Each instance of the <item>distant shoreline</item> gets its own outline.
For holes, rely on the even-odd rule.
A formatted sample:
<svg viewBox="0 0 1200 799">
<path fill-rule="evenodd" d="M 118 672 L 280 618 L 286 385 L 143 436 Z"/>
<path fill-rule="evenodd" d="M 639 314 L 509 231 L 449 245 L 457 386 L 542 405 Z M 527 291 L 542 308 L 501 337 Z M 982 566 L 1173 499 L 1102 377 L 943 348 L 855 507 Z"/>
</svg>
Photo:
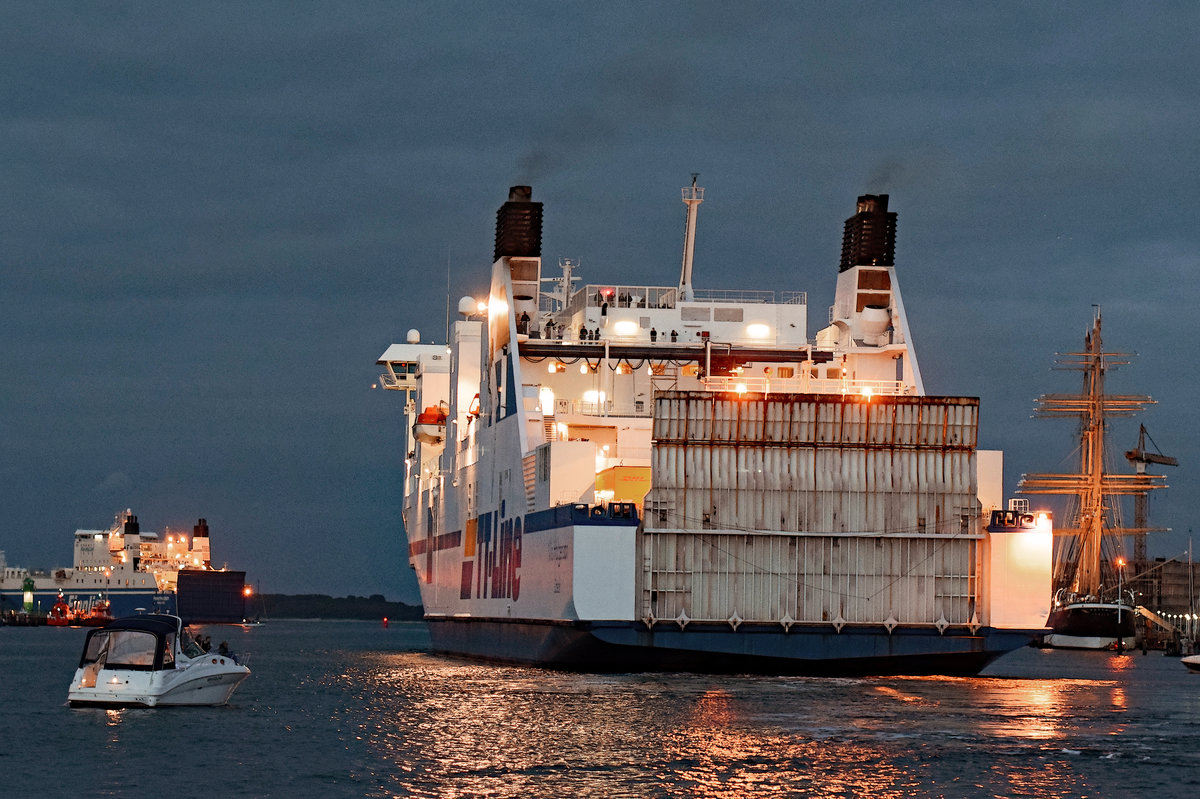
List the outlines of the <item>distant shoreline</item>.
<svg viewBox="0 0 1200 799">
<path fill-rule="evenodd" d="M 392 620 L 419 620 L 423 618 L 422 606 L 388 601 L 382 595 L 335 597 L 319 594 L 288 595 L 284 594 L 260 594 L 247 599 L 246 615 L 248 619 L 327 619 L 378 620 L 384 618 Z"/>
</svg>

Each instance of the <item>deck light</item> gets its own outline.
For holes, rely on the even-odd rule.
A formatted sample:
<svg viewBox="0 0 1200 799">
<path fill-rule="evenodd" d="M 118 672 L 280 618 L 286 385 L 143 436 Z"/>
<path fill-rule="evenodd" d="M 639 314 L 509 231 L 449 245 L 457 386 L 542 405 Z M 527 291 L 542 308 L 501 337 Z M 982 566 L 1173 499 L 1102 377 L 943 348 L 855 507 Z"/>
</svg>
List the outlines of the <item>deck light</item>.
<svg viewBox="0 0 1200 799">
<path fill-rule="evenodd" d="M 769 337 L 771 331 L 768 325 L 761 323 L 754 323 L 746 326 L 746 333 L 749 338 L 758 339 L 765 339 Z"/>
</svg>

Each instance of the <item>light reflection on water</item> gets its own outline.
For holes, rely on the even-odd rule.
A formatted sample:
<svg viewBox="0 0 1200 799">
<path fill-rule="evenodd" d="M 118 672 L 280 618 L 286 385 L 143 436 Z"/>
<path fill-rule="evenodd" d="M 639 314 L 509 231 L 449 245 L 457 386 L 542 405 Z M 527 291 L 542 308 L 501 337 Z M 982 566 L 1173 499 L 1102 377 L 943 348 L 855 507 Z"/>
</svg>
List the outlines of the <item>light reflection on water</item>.
<svg viewBox="0 0 1200 799">
<path fill-rule="evenodd" d="M 380 785 L 382 795 L 526 797 L 533 796 L 663 796 L 727 798 L 751 796 L 1079 796 L 1082 786 L 1127 783 L 1129 778 L 1113 762 L 1148 757 L 1144 740 L 1129 740 L 1126 713 L 1130 703 L 1120 666 L 1079 678 L 926 678 L 852 679 L 725 677 L 697 675 L 582 675 L 471 663 L 412 653 L 374 658 L 357 679 L 368 686 L 363 695 L 379 699 L 362 731 L 371 750 L 392 764 L 392 775 Z"/>
<path fill-rule="evenodd" d="M 228 797 L 522 797 L 720 797 L 865 796 L 892 797 L 1099 797 L 1140 793 L 1166 797 L 1200 795 L 1200 678 L 1164 656 L 1021 651 L 978 678 L 806 679 L 672 674 L 584 675 L 464 662 L 430 655 L 423 627 L 281 622 L 238 633 L 235 649 L 254 653 L 254 672 L 226 708 L 103 711 L 66 709 L 64 696 L 82 640 L 68 631 L 0 629 L 0 673 L 5 674 L 5 717 L 13 730 L 33 731 L 28 743 L 43 752 L 71 753 L 54 761 L 54 792 L 63 795 L 147 796 L 161 791 L 162 774 L 186 774 L 195 786 Z M 47 772 L 18 746 L 0 750 L 5 797 L 45 794 Z"/>
</svg>

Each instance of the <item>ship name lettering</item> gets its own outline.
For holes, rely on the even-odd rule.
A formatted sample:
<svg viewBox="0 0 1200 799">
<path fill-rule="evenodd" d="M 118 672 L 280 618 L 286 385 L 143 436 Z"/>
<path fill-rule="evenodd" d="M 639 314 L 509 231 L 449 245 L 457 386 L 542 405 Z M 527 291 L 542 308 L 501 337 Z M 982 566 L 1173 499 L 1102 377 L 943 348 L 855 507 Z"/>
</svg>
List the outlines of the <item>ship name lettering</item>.
<svg viewBox="0 0 1200 799">
<path fill-rule="evenodd" d="M 489 538 L 481 547 L 481 576 L 480 597 L 485 598 L 508 598 L 514 600 L 519 600 L 522 539 L 522 518 L 504 520 L 500 523 L 498 534 Z"/>
</svg>

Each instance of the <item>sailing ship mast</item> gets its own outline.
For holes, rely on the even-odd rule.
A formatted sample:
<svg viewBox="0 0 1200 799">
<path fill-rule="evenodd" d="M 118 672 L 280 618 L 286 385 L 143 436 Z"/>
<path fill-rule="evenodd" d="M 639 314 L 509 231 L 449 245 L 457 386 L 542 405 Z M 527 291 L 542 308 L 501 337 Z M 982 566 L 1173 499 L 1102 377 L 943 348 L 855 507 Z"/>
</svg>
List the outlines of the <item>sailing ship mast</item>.
<svg viewBox="0 0 1200 799">
<path fill-rule="evenodd" d="M 1043 418 L 1077 417 L 1079 421 L 1080 470 L 1072 474 L 1036 473 L 1022 475 L 1017 493 L 1069 495 L 1077 500 L 1077 509 L 1072 526 L 1056 530 L 1056 535 L 1071 536 L 1075 545 L 1064 547 L 1068 553 L 1055 577 L 1055 589 L 1065 588 L 1078 597 L 1099 597 L 1104 583 L 1102 572 L 1104 540 L 1130 533 L 1118 524 L 1120 496 L 1144 495 L 1151 490 L 1166 487 L 1163 475 L 1109 473 L 1105 467 L 1105 433 L 1108 418 L 1132 416 L 1155 402 L 1150 396 L 1105 393 L 1106 371 L 1129 363 L 1130 353 L 1104 353 L 1101 340 L 1101 313 L 1097 306 L 1092 328 L 1086 335 L 1083 352 L 1059 353 L 1056 368 L 1083 372 L 1082 392 L 1075 394 L 1045 394 L 1037 399 L 1036 415 Z"/>
</svg>

